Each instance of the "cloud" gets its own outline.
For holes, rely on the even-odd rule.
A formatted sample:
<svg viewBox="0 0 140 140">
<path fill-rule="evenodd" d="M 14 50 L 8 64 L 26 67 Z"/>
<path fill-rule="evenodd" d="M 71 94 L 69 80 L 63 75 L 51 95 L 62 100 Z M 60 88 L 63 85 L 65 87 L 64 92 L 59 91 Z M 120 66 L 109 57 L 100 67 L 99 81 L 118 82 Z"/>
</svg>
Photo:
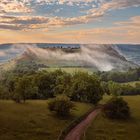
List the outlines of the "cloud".
<svg viewBox="0 0 140 140">
<path fill-rule="evenodd" d="M 74 5 L 78 5 L 82 4 L 86 5 L 84 4 L 89 4 L 95 1 L 96 0 L 58 0 L 58 3 L 61 4 L 66 4 L 71 6 Z"/>
<path fill-rule="evenodd" d="M 0 0 L 0 13 L 9 13 L 9 12 L 13 13 L 30 12 L 32 11 L 31 7 L 34 8 L 38 5 L 70 5 L 68 6 L 79 5 L 77 6 L 91 4 L 93 2 L 97 2 L 102 0 Z"/>
<path fill-rule="evenodd" d="M 127 26 L 135 28 L 140 28 L 140 16 L 136 16 L 131 18 L 130 19 L 129 21 L 117 22 L 116 25 Z"/>
<path fill-rule="evenodd" d="M 25 30 L 42 29 L 53 29 L 57 27 L 69 26 L 73 25 L 82 24 L 88 22 L 87 19 L 90 18 L 89 16 L 88 18 L 83 16 L 84 17 L 74 18 L 76 17 L 72 18 L 67 18 L 55 17 L 51 17 L 35 16 L 0 16 L 0 27 L 1 29 L 18 30 Z M 98 17 L 98 15 L 95 16 Z"/>
<path fill-rule="evenodd" d="M 61 5 L 70 5 L 68 6 L 79 5 L 77 6 L 90 4 L 93 2 L 97 2 L 102 0 L 35 0 L 37 4 L 42 4 L 40 5 L 46 4 L 50 5 L 54 4 Z"/>
<path fill-rule="evenodd" d="M 25 6 L 25 3 L 21 1 L 15 0 L 0 0 L 0 12 L 1 14 L 10 13 L 28 13 L 32 11 L 26 4 Z"/>
<path fill-rule="evenodd" d="M 67 53 L 60 50 L 56 50 L 54 51 L 47 49 L 43 50 L 45 49 L 40 48 L 35 45 L 31 45 L 25 44 L 26 45 L 21 45 L 21 48 L 27 48 L 27 52 L 32 53 L 38 57 L 40 59 L 42 59 L 46 61 L 50 60 L 57 63 L 58 63 L 59 60 L 59 64 L 60 63 L 65 61 L 66 62 L 62 64 L 68 63 L 65 65 L 69 65 L 69 61 L 71 65 L 71 63 L 72 61 L 73 65 L 80 65 L 93 67 L 98 69 L 99 70 L 103 71 L 108 71 L 114 68 L 117 63 L 121 64 L 120 63 L 120 59 L 115 57 L 115 56 L 110 55 L 110 53 L 107 53 L 107 48 L 111 48 L 103 45 L 81 45 L 81 49 L 79 52 L 73 53 Z M 116 61 L 115 65 L 112 62 Z"/>
<path fill-rule="evenodd" d="M 0 28 L 4 29 L 15 30 L 25 30 L 34 29 L 47 28 L 47 24 L 46 26 L 44 25 L 45 23 L 46 25 L 49 20 L 49 18 L 41 16 L 1 16 L 0 19 Z"/>
<path fill-rule="evenodd" d="M 6 55 L 6 53 L 2 51 L 0 51 L 0 57 L 5 57 Z"/>
<path fill-rule="evenodd" d="M 86 42 L 94 42 L 94 40 L 98 43 L 102 42 L 103 43 L 115 43 L 113 44 L 120 43 L 140 43 L 139 37 L 140 35 L 140 16 L 134 16 L 136 17 L 131 17 L 128 21 L 116 22 L 113 27 L 103 28 L 99 28 L 84 30 L 72 32 L 73 36 L 77 34 L 78 34 L 78 39 Z"/>
<path fill-rule="evenodd" d="M 46 30 L 54 28 L 69 26 L 81 24 L 85 24 L 92 21 L 96 20 L 102 17 L 107 14 L 110 10 L 119 9 L 136 6 L 140 6 L 140 0 L 114 0 L 108 0 L 110 1 L 104 0 L 56 0 L 58 1 L 54 0 L 25 0 L 21 1 L 15 0 L 2 0 L 4 1 L 0 1 L 0 13 L 18 13 L 23 12 L 21 13 L 28 12 L 32 12 L 32 3 L 36 4 L 35 5 L 43 3 L 52 4 L 56 3 L 61 4 L 71 3 L 72 6 L 75 3 L 89 3 L 93 2 L 97 4 L 98 5 L 97 9 L 94 5 L 93 8 L 88 11 L 86 15 L 84 15 L 77 17 L 60 17 L 52 16 L 54 17 L 38 16 L 30 16 L 32 15 L 26 16 L 20 15 L 16 16 L 10 15 L 1 15 L 0 18 L 0 29 L 17 30 L 27 30 L 44 29 Z M 33 9 L 34 12 L 37 9 Z"/>
<path fill-rule="evenodd" d="M 0 31 L 0 41 L 1 43 L 8 42 L 27 42 L 25 43 L 31 42 L 33 43 L 40 42 L 67 43 L 83 43 L 81 44 L 89 43 L 106 44 L 110 44 L 127 43 L 125 44 L 132 43 L 140 43 L 140 38 L 139 40 L 140 34 L 140 25 L 139 27 L 140 21 L 140 16 L 136 16 L 131 18 L 127 21 L 123 21 L 114 23 L 114 26 L 110 27 L 102 28 L 84 29 L 64 31 L 58 32 L 53 32 L 49 30 L 46 32 L 30 30 L 32 31 L 13 31 L 15 30 Z"/>
<path fill-rule="evenodd" d="M 140 0 L 113 0 L 108 2 L 104 1 L 105 2 L 101 3 L 100 7 L 99 7 L 95 9 L 96 8 L 91 9 L 88 11 L 89 15 L 94 15 L 96 13 L 97 15 L 97 13 L 101 15 L 105 15 L 108 11 L 119 9 L 122 9 L 130 7 L 139 7 L 140 5 Z"/>
</svg>

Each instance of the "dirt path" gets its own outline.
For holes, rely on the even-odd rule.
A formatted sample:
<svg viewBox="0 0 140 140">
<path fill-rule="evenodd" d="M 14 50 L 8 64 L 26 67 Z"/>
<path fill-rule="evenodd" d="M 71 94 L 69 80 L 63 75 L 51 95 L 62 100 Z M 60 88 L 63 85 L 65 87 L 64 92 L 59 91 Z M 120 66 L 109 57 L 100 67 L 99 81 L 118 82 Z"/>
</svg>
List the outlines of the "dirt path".
<svg viewBox="0 0 140 140">
<path fill-rule="evenodd" d="M 97 115 L 100 111 L 100 109 L 97 109 L 92 112 L 82 121 L 70 131 L 67 135 L 64 140 L 80 140 L 81 136 L 82 136 L 89 125 L 92 121 Z"/>
</svg>

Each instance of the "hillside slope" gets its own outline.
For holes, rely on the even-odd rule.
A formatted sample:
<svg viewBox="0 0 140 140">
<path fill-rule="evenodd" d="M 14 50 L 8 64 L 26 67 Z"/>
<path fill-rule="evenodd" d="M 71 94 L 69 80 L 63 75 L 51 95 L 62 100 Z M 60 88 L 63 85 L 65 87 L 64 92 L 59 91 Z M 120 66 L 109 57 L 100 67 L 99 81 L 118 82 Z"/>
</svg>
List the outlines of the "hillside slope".
<svg viewBox="0 0 140 140">
<path fill-rule="evenodd" d="M 117 70 L 122 71 L 131 68 L 129 67 L 134 68 L 139 66 L 135 64 L 134 63 L 127 60 L 124 56 L 120 55 L 118 51 L 114 49 L 112 45 L 97 45 L 93 44 L 91 45 L 87 45 L 73 46 L 73 47 L 65 44 L 65 46 L 58 44 L 61 46 L 55 46 L 57 44 L 54 44 L 54 47 L 52 45 L 51 47 L 47 46 L 45 48 L 45 44 L 41 45 L 35 44 L 37 45 L 31 44 L 23 44 L 17 45 L 12 45 L 13 48 L 7 48 L 13 51 L 14 49 L 15 53 L 14 56 L 18 56 L 2 65 L 0 67 L 6 68 L 6 64 L 8 64 L 8 66 L 17 64 L 17 65 L 21 63 L 26 65 L 27 62 L 31 62 L 35 63 L 40 67 L 76 67 L 93 68 L 94 70 L 107 71 L 113 70 Z"/>
</svg>

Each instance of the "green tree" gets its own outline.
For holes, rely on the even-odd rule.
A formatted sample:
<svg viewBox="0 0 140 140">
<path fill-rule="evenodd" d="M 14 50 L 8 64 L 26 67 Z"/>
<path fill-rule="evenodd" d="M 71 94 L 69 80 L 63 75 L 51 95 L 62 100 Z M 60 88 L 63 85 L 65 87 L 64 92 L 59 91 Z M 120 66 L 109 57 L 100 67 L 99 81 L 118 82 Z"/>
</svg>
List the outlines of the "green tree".
<svg viewBox="0 0 140 140">
<path fill-rule="evenodd" d="M 130 109 L 126 101 L 123 100 L 123 98 L 119 98 L 115 97 L 116 98 L 113 98 L 107 102 L 108 103 L 104 106 L 103 111 L 106 117 L 113 119 L 128 119 L 130 116 Z"/>
<path fill-rule="evenodd" d="M 13 96 L 13 100 L 15 100 L 17 102 L 21 102 L 21 101 L 25 102 L 26 100 L 27 99 L 36 94 L 38 94 L 38 89 L 34 84 L 32 80 L 32 77 L 28 76 L 24 76 L 20 78 L 19 78 L 16 83 L 15 88 L 14 94 Z"/>
<path fill-rule="evenodd" d="M 36 75 L 34 81 L 35 79 L 36 85 L 38 88 L 38 90 L 40 98 L 46 99 L 52 97 L 54 97 L 54 92 L 55 80 L 52 75 L 48 72 L 43 72 L 39 73 Z"/>
<path fill-rule="evenodd" d="M 111 95 L 116 96 L 117 96 L 121 95 L 122 91 L 121 85 L 118 83 L 110 81 L 108 84 L 109 91 Z"/>
<path fill-rule="evenodd" d="M 87 73 L 81 72 L 77 72 L 73 75 L 72 80 L 72 85 L 70 87 L 70 95 L 69 95 L 72 100 L 78 101 L 89 102 L 95 104 L 97 104 L 102 98 L 103 93 L 101 85 L 99 78 L 95 75 L 90 75 Z"/>
<path fill-rule="evenodd" d="M 103 82 L 105 81 L 101 82 L 101 86 L 104 93 L 105 94 L 111 95 L 110 94 L 109 87 L 108 86 L 108 82 Z"/>
<path fill-rule="evenodd" d="M 0 99 L 10 99 L 10 94 L 8 90 L 5 86 L 0 84 Z"/>
<path fill-rule="evenodd" d="M 70 85 L 72 84 L 72 78 L 71 74 L 64 72 L 62 72 L 64 73 L 56 78 L 56 82 L 55 91 L 54 91 L 56 95 L 59 94 L 63 94 L 67 95 L 68 94 L 70 89 Z"/>
<path fill-rule="evenodd" d="M 50 101 L 48 105 L 49 110 L 55 112 L 56 112 L 57 115 L 63 117 L 69 116 L 70 114 L 70 112 L 74 107 L 73 101 L 72 103 L 69 98 L 65 96 L 60 96 L 62 97 L 57 97 L 57 98 Z"/>
<path fill-rule="evenodd" d="M 52 72 L 44 71 L 38 72 L 35 77 L 34 80 L 36 84 L 36 85 L 38 88 L 40 98 L 41 98 L 45 99 L 54 97 L 57 94 L 62 94 L 66 91 L 67 87 L 66 85 L 68 85 L 67 83 L 69 80 L 70 76 L 69 74 L 65 72 L 60 69 L 59 70 L 53 71 Z"/>
</svg>

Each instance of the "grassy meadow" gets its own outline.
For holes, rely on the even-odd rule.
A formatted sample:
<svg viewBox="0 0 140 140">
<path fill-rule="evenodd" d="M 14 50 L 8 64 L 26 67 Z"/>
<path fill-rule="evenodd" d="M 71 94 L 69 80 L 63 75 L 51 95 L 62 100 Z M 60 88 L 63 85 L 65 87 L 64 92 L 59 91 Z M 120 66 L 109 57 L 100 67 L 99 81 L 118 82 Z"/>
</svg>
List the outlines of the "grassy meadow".
<svg viewBox="0 0 140 140">
<path fill-rule="evenodd" d="M 64 71 L 71 74 L 75 72 L 80 72 L 78 71 L 83 72 L 89 72 L 87 73 L 92 74 L 95 70 L 93 68 L 89 68 L 75 67 L 66 67 L 62 68 L 42 68 L 39 70 L 46 70 L 50 72 L 60 69 L 63 71 Z"/>
<path fill-rule="evenodd" d="M 33 100 L 28 101 L 24 104 L 16 104 L 16 103 L 12 101 L 0 100 L 0 140 L 56 140 L 60 133 L 62 129 L 63 129 L 72 121 L 86 112 L 92 107 L 92 105 L 83 103 L 75 103 L 76 106 L 72 113 L 72 116 L 68 119 L 66 119 L 58 118 L 47 109 L 47 103 L 48 101 L 37 100 L 33 101 Z"/>
<path fill-rule="evenodd" d="M 130 107 L 131 111 L 131 116 L 132 116 L 130 120 L 124 121 L 109 120 L 106 118 L 104 118 L 102 114 L 98 115 L 97 117 L 92 123 L 87 130 L 87 131 L 83 140 L 119 140 L 140 140 L 140 132 L 139 134 L 140 128 L 140 96 L 124 96 L 123 98 L 127 101 Z M 110 98 L 106 96 L 103 101 L 103 102 L 108 101 L 106 100 Z"/>
<path fill-rule="evenodd" d="M 125 85 L 129 85 L 135 87 L 137 83 L 138 85 L 140 82 L 140 81 L 134 81 L 132 82 L 122 83 Z"/>
</svg>

